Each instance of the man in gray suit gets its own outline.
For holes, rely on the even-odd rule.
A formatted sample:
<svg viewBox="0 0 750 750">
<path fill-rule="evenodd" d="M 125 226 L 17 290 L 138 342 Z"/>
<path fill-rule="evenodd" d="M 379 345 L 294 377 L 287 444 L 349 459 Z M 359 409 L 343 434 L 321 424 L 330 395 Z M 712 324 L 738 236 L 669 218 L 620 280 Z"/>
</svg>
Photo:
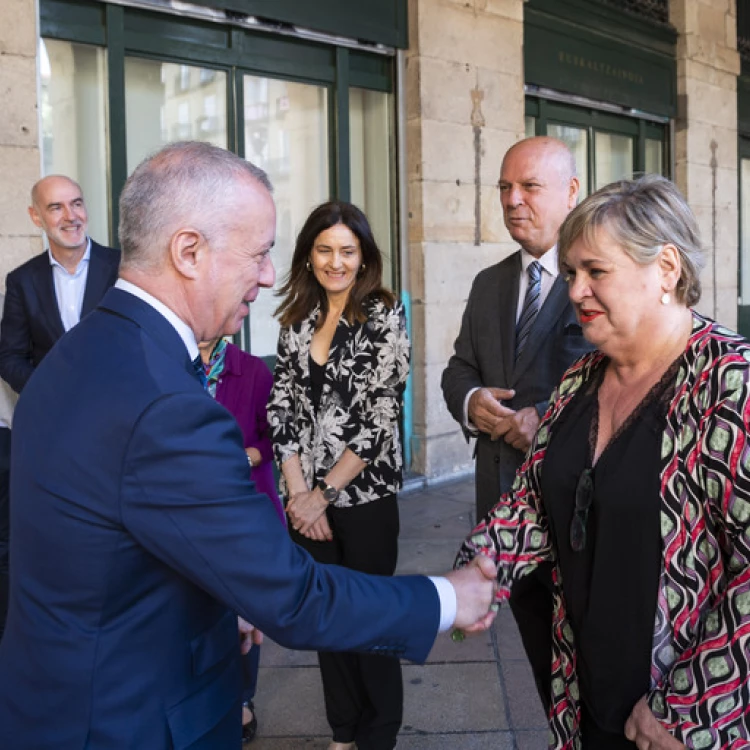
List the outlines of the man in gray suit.
<svg viewBox="0 0 750 750">
<path fill-rule="evenodd" d="M 551 394 L 567 367 L 589 348 L 568 298 L 567 282 L 558 274 L 556 245 L 559 227 L 577 200 L 579 187 L 573 155 L 562 141 L 546 137 L 532 137 L 513 145 L 505 155 L 498 184 L 506 228 L 521 248 L 505 260 L 480 272 L 473 283 L 452 357 L 442 376 L 443 393 L 449 410 L 462 427 L 467 440 L 475 436 L 476 512 L 479 521 L 511 487 L 516 471 L 530 445 Z M 549 568 L 540 566 L 537 572 L 515 584 L 510 600 L 545 708 L 549 705 L 552 607 Z"/>
</svg>

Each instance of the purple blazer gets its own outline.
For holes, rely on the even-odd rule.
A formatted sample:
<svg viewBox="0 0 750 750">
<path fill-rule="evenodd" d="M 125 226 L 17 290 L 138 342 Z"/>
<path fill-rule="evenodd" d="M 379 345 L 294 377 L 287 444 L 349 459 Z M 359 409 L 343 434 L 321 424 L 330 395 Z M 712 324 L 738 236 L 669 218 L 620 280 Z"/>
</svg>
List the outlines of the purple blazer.
<svg viewBox="0 0 750 750">
<path fill-rule="evenodd" d="M 266 410 L 266 406 L 272 386 L 273 376 L 263 361 L 258 357 L 248 354 L 229 342 L 226 348 L 224 369 L 217 383 L 216 394 L 216 401 L 224 406 L 234 416 L 242 431 L 245 448 L 252 447 L 257 449 L 262 457 L 262 463 L 251 469 L 251 476 L 256 485 L 257 491 L 267 494 L 273 502 L 281 520 L 286 525 L 285 514 L 277 493 L 275 477 L 273 471 L 273 455 Z"/>
</svg>

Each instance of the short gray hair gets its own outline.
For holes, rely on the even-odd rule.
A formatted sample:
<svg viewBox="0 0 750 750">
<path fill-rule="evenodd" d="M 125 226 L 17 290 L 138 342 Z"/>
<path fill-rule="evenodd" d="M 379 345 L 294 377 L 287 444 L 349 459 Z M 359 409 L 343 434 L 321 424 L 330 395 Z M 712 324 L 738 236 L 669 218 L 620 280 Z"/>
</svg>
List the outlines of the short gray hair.
<svg viewBox="0 0 750 750">
<path fill-rule="evenodd" d="M 562 268 L 571 245 L 581 237 L 588 243 L 594 243 L 594 234 L 602 227 L 637 264 L 647 265 L 655 261 L 665 244 L 673 244 L 680 253 L 682 270 L 675 292 L 676 299 L 688 306 L 694 306 L 699 301 L 701 294 L 700 275 L 706 260 L 696 220 L 684 197 L 673 183 L 660 175 L 648 174 L 632 180 L 623 180 L 609 184 L 586 198 L 571 212 L 561 226 L 558 241 L 559 263 Z"/>
<path fill-rule="evenodd" d="M 182 226 L 197 225 L 204 232 L 217 225 L 216 220 L 222 211 L 226 213 L 238 181 L 250 178 L 272 193 L 272 187 L 266 172 L 228 151 L 208 143 L 192 141 L 172 143 L 145 159 L 128 178 L 120 197 L 119 239 L 122 251 L 122 266 L 153 268 L 161 264 L 166 243 L 173 233 Z"/>
</svg>

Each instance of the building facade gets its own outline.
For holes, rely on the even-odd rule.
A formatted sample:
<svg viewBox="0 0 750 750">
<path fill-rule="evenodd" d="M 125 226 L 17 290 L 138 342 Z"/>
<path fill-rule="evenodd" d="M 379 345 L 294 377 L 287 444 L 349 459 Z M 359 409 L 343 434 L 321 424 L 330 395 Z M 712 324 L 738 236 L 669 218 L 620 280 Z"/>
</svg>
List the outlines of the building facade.
<svg viewBox="0 0 750 750">
<path fill-rule="evenodd" d="M 232 150 L 269 171 L 278 207 L 277 269 L 283 279 L 298 228 L 312 207 L 331 196 L 354 201 L 368 213 L 385 256 L 386 280 L 407 302 L 413 346 L 412 373 L 404 414 L 405 449 L 411 472 L 433 479 L 471 469 L 470 450 L 443 404 L 439 382 L 453 344 L 473 276 L 515 250 L 503 225 L 496 185 L 503 152 L 523 135 L 546 134 L 565 139 L 575 154 L 584 194 L 620 177 L 655 171 L 675 179 L 697 215 L 709 255 L 700 310 L 730 326 L 750 333 L 750 77 L 741 65 L 741 52 L 750 52 L 750 27 L 742 0 L 382 0 L 201 0 L 193 4 L 174 0 L 5 0 L 0 11 L 0 85 L 6 114 L 0 121 L 0 276 L 43 248 L 26 214 L 30 185 L 43 174 L 66 173 L 81 182 L 89 205 L 91 235 L 116 245 L 117 197 L 128 174 L 144 156 L 168 141 L 199 138 Z M 267 293 L 255 303 L 240 342 L 256 354 L 273 358 L 277 328 L 272 314 L 277 300 Z"/>
</svg>

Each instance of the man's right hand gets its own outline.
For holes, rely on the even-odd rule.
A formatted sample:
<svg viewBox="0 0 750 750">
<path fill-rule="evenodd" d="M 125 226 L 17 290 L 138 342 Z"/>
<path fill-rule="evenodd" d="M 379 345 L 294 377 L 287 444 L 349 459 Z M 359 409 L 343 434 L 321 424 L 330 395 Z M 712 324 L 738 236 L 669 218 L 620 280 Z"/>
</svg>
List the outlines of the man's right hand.
<svg viewBox="0 0 750 750">
<path fill-rule="evenodd" d="M 470 396 L 467 409 L 470 422 L 481 432 L 492 434 L 501 421 L 513 415 L 515 411 L 505 406 L 501 402 L 512 398 L 515 394 L 515 390 L 492 387 L 485 387 L 477 390 Z"/>
<path fill-rule="evenodd" d="M 477 633 L 487 630 L 495 619 L 496 611 L 490 611 L 490 607 L 494 601 L 497 587 L 497 567 L 489 558 L 479 555 L 472 560 L 470 564 L 463 568 L 450 572 L 446 576 L 453 586 L 456 594 L 457 602 L 457 612 L 453 627 L 458 628 L 468 634 Z"/>
</svg>

